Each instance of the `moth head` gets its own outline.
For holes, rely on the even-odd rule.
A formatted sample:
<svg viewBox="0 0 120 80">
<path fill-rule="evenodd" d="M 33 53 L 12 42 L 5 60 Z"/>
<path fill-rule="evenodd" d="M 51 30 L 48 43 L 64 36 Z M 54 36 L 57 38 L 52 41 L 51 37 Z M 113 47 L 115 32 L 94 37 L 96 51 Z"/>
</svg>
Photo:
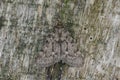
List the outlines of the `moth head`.
<svg viewBox="0 0 120 80">
<path fill-rule="evenodd" d="M 57 19 L 55 23 L 55 28 L 63 28 L 64 27 L 62 21 L 59 19 Z"/>
</svg>

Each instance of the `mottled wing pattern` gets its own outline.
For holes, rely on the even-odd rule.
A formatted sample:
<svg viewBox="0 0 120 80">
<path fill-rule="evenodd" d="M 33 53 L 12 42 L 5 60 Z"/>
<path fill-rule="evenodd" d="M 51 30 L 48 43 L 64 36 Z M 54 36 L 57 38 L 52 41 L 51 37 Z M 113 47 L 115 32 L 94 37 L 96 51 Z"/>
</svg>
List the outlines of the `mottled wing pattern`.
<svg viewBox="0 0 120 80">
<path fill-rule="evenodd" d="M 75 67 L 79 66 L 78 67 L 83 65 L 83 57 L 81 53 L 79 48 L 77 47 L 79 46 L 78 43 L 79 42 L 74 41 L 76 40 L 71 37 L 69 32 L 67 31 L 63 31 L 62 34 L 61 38 L 62 40 L 61 46 L 62 45 L 61 47 L 62 51 L 62 58 L 63 62 L 64 62 L 69 65 L 72 66 L 77 66 Z"/>
<path fill-rule="evenodd" d="M 55 32 L 51 32 L 53 33 L 49 33 L 47 37 L 45 38 L 44 43 L 42 47 L 42 49 L 39 53 L 37 57 L 37 64 L 38 64 L 42 67 L 47 67 L 55 63 L 60 61 L 60 46 L 58 42 L 58 38 L 59 38 L 57 33 Z"/>
<path fill-rule="evenodd" d="M 81 66 L 83 63 L 83 58 L 81 54 L 80 49 L 78 47 L 78 42 L 74 41 L 76 40 L 72 38 L 69 32 L 70 31 L 65 30 L 64 27 L 60 26 L 58 26 L 52 29 L 54 30 L 50 33 L 49 32 L 49 36 L 46 37 L 44 42 L 45 42 L 42 48 L 43 48 L 42 51 L 39 52 L 39 57 L 38 55 L 37 63 L 42 67 L 47 67 L 51 65 L 60 61 L 61 60 L 67 64 L 71 66 Z"/>
</svg>

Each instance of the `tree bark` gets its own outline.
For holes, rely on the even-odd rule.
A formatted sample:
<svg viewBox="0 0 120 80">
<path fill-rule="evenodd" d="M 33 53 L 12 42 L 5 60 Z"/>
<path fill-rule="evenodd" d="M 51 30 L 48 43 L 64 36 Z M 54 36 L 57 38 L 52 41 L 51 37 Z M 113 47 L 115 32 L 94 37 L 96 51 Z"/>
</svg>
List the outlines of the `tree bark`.
<svg viewBox="0 0 120 80">
<path fill-rule="evenodd" d="M 119 6 L 120 2 L 119 0 L 0 0 L 0 80 L 120 80 L 120 4 Z M 65 27 L 69 32 L 70 32 L 73 37 L 79 41 L 79 49 L 81 49 L 81 54 L 84 55 L 84 63 L 82 67 L 72 67 L 65 63 L 59 62 L 46 68 L 41 68 L 38 64 L 34 64 L 36 63 L 36 58 L 38 53 L 42 47 L 43 40 L 44 40 L 43 36 L 47 34 L 53 27 L 57 22 L 58 18 Z"/>
</svg>

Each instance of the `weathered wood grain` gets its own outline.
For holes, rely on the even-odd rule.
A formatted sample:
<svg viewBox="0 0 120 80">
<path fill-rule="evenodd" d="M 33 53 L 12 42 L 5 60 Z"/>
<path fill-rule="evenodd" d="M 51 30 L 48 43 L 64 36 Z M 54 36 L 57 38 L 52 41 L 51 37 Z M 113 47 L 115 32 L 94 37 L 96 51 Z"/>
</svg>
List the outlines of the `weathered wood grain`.
<svg viewBox="0 0 120 80">
<path fill-rule="evenodd" d="M 109 80 L 120 80 L 120 4 L 119 6 L 120 2 L 119 0 L 0 0 L 0 80 L 50 80 L 48 79 L 55 80 Z M 69 31 L 73 37 L 79 41 L 79 48 L 84 56 L 84 63 L 82 67 L 72 67 L 64 63 L 60 62 L 47 68 L 42 68 L 37 64 L 36 63 L 36 57 L 38 57 L 39 52 L 42 47 L 44 39 L 43 35 L 44 36 L 50 32 L 50 31 L 57 22 L 57 19 L 60 19 L 62 24 L 66 27 L 64 28 Z"/>
</svg>

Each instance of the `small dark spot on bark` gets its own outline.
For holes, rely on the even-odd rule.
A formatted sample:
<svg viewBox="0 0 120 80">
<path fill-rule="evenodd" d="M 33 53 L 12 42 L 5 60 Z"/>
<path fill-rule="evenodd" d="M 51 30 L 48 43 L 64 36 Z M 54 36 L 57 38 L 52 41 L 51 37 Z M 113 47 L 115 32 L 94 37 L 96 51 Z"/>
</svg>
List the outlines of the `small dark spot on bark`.
<svg viewBox="0 0 120 80">
<path fill-rule="evenodd" d="M 90 39 L 91 40 L 94 38 L 91 36 Z"/>
<path fill-rule="evenodd" d="M 86 30 L 86 28 L 83 29 Z"/>
<path fill-rule="evenodd" d="M 92 37 L 89 38 L 92 39 Z"/>
</svg>

